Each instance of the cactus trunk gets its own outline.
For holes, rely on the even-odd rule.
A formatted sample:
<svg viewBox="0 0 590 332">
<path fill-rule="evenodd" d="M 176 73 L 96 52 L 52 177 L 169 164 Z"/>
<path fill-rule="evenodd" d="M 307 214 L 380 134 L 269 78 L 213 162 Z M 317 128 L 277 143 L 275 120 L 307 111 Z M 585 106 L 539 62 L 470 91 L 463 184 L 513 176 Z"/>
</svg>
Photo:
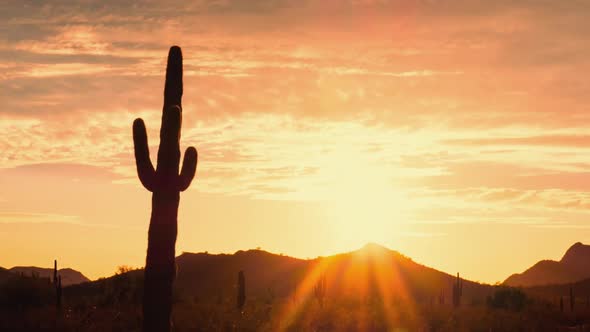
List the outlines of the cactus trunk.
<svg viewBox="0 0 590 332">
<path fill-rule="evenodd" d="M 175 244 L 177 233 L 177 211 L 179 204 L 179 194 L 174 197 L 169 197 L 154 192 L 152 199 L 152 212 L 148 235 L 148 245 L 144 278 L 143 319 L 144 331 L 169 331 L 170 319 L 172 308 L 172 288 L 175 275 Z"/>
<path fill-rule="evenodd" d="M 164 93 L 164 103 L 156 171 L 151 163 L 144 120 L 136 119 L 133 125 L 133 133 L 137 171 L 140 181 L 146 189 L 152 192 L 152 210 L 148 234 L 148 245 L 144 278 L 143 315 L 143 331 L 170 332 L 170 319 L 172 308 L 172 287 L 175 274 L 175 245 L 177 234 L 177 221 L 180 193 L 188 188 L 195 175 L 197 159 L 196 148 L 190 147 L 185 152 L 182 169 L 179 175 L 180 152 L 179 143 L 182 119 L 181 99 L 183 90 L 182 75 L 182 54 L 179 47 L 175 46 L 169 50 Z"/>
</svg>

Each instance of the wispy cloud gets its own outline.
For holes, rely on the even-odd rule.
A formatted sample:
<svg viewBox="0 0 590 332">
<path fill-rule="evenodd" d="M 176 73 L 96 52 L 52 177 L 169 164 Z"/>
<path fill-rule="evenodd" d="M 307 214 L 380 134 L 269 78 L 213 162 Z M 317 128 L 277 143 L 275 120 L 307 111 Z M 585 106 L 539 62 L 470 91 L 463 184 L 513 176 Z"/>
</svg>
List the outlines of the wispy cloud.
<svg viewBox="0 0 590 332">
<path fill-rule="evenodd" d="M 0 223 L 60 223 L 79 224 L 80 220 L 79 216 L 63 215 L 53 214 L 39 213 L 17 212 L 0 212 Z"/>
</svg>

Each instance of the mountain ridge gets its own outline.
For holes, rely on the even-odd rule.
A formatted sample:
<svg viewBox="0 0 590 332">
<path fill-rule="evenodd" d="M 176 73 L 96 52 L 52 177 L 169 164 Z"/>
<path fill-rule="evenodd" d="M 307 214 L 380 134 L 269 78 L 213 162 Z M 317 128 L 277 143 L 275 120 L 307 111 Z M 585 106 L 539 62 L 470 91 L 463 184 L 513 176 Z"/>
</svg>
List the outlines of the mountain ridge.
<svg viewBox="0 0 590 332">
<path fill-rule="evenodd" d="M 63 269 L 58 269 L 58 273 L 61 277 L 63 286 L 68 286 L 88 282 L 91 280 L 81 273 L 81 272 L 71 268 L 61 268 Z M 30 277 L 33 273 L 37 275 L 41 278 L 48 278 L 52 279 L 54 271 L 53 268 L 44 268 L 33 266 L 16 266 L 6 270 L 15 274 L 24 274 Z"/>
<path fill-rule="evenodd" d="M 506 279 L 503 284 L 510 286 L 532 287 L 537 286 L 564 284 L 577 282 L 585 279 L 590 278 L 590 249 L 590 245 L 586 245 L 580 242 L 577 242 L 569 247 L 559 261 L 551 260 L 541 260 L 523 272 L 513 274 Z"/>
<path fill-rule="evenodd" d="M 259 249 L 239 250 L 232 254 L 210 254 L 206 252 L 194 253 L 184 252 L 176 258 L 177 272 L 174 284 L 175 294 L 183 299 L 194 302 L 209 301 L 233 301 L 238 273 L 244 271 L 248 298 L 268 299 L 312 296 L 314 286 L 322 279 L 326 284 L 326 295 L 331 298 L 346 297 L 358 297 L 371 298 L 378 294 L 404 301 L 431 303 L 438 300 L 441 295 L 450 303 L 457 276 L 446 273 L 416 262 L 396 251 L 379 245 L 369 244 L 357 250 L 328 256 L 321 256 L 311 259 L 303 259 L 272 253 Z M 77 294 L 95 294 L 108 287 L 109 282 L 120 282 L 124 279 L 140 280 L 143 276 L 140 270 L 134 270 L 127 273 L 78 285 L 68 286 L 68 293 Z M 482 302 L 492 291 L 492 286 L 463 279 L 464 299 L 466 303 Z"/>
</svg>

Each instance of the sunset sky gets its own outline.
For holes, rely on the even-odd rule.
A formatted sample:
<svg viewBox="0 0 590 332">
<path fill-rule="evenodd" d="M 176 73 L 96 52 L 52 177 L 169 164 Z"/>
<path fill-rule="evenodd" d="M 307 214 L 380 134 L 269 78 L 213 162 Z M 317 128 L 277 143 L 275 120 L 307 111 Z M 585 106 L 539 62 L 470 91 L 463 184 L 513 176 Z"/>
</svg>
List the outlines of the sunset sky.
<svg viewBox="0 0 590 332">
<path fill-rule="evenodd" d="M 181 149 L 193 144 L 199 151 L 197 176 L 190 189 L 181 195 L 177 251 L 233 252 L 254 247 L 307 259 L 356 249 L 368 242 L 377 242 L 413 258 L 417 262 L 470 279 L 493 283 L 525 269 L 540 259 L 559 259 L 574 242 L 590 242 L 590 84 L 586 74 L 590 72 L 590 1 L 534 1 L 280 0 L 120 1 L 39 1 L 7 0 L 0 3 L 0 266 L 31 265 L 50 267 L 54 259 L 93 278 L 112 275 L 118 265 L 144 266 L 151 195 L 141 186 L 135 171 L 131 125 L 136 116 L 145 119 L 154 158 L 157 149 L 166 56 L 170 45 L 182 46 L 185 68 Z"/>
</svg>

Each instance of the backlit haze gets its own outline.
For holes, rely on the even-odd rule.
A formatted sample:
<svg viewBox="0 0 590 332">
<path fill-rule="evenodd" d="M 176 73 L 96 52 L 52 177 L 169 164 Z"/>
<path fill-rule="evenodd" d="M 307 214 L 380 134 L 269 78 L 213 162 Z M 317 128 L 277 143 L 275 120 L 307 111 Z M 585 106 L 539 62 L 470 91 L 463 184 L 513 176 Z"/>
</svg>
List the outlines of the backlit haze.
<svg viewBox="0 0 590 332">
<path fill-rule="evenodd" d="M 154 161 L 158 142 L 166 55 L 170 45 L 182 46 L 185 68 L 181 149 L 193 144 L 199 150 L 198 174 L 190 189 L 181 195 L 177 251 L 233 252 L 254 247 L 303 258 L 354 250 L 369 242 L 377 242 L 429 266 L 473 280 L 495 283 L 543 258 L 558 259 L 573 242 L 590 242 L 590 99 L 590 45 L 587 41 L 590 24 L 590 1 L 389 1 L 385 0 L 309 1 L 272 0 L 166 1 L 30 1 L 11 0 L 0 2 L 0 266 L 31 265 L 50 267 L 54 259 L 93 278 L 111 275 L 118 265 L 144 266 L 151 196 L 141 185 L 135 173 L 131 125 L 136 116 L 145 119 Z"/>
</svg>

